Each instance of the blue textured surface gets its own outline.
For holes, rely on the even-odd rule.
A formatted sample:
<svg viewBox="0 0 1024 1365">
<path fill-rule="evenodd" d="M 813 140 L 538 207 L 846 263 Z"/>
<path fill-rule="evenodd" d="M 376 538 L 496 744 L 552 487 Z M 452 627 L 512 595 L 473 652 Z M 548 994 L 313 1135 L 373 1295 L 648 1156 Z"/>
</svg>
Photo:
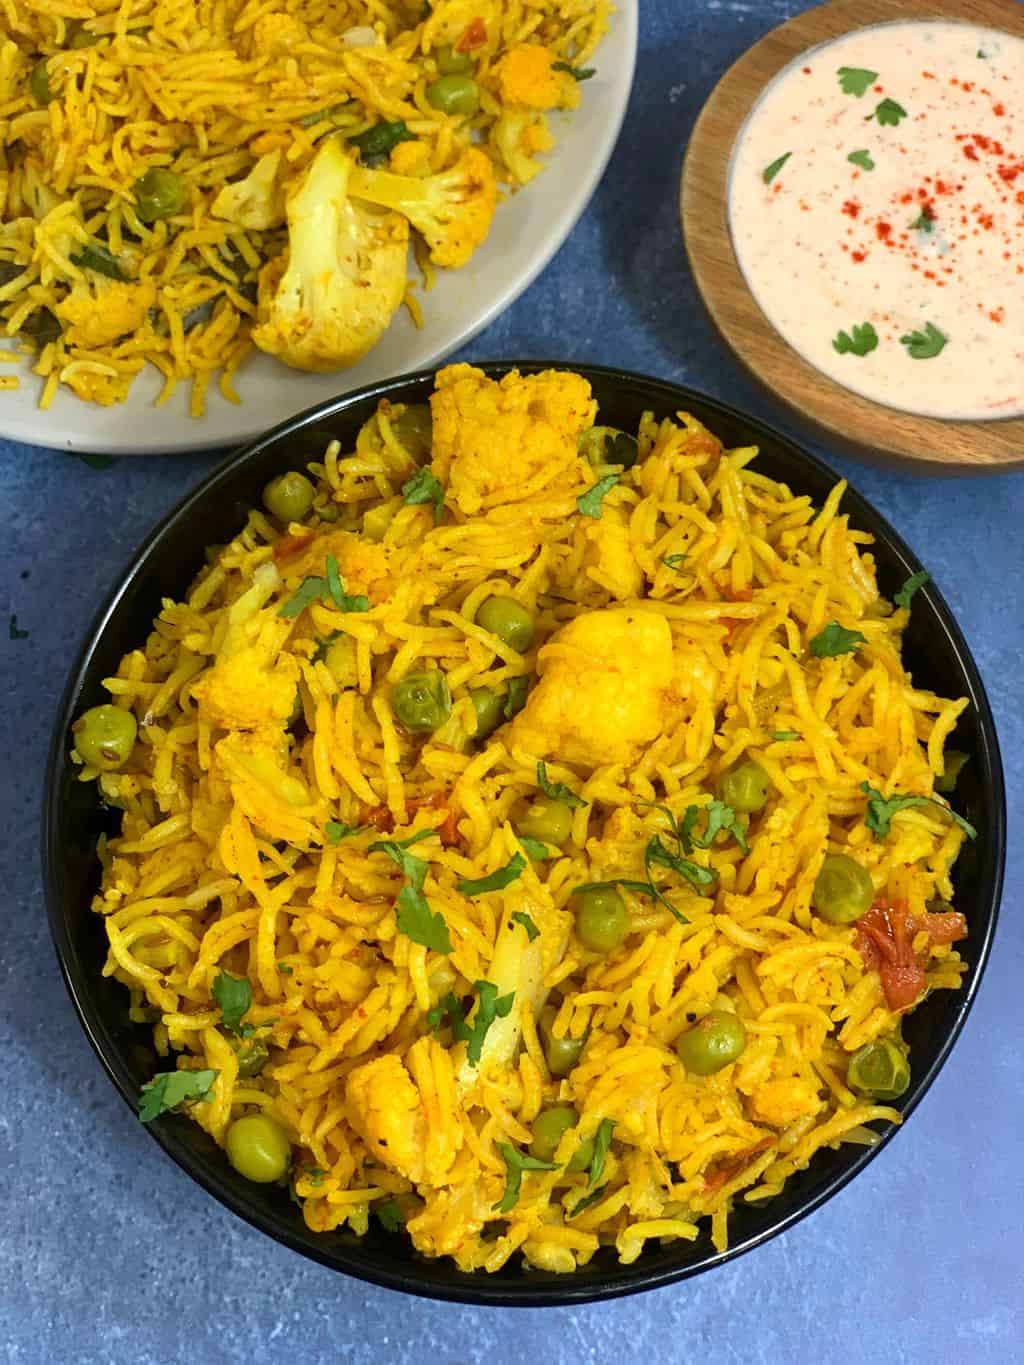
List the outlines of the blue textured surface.
<svg viewBox="0 0 1024 1365">
<path fill-rule="evenodd" d="M 67 457 L 0 444 L 5 531 L 0 549 L 0 623 L 15 611 L 28 639 L 0 642 L 3 748 L 9 767 L 1 798 L 8 927 L 0 938 L 0 1055 L 4 1062 L 0 1134 L 0 1360 L 26 1365 L 63 1361 L 168 1365 L 180 1361 L 490 1362 L 717 1362 L 1004 1362 L 1024 1360 L 1021 1263 L 1022 1231 L 1020 1033 L 1016 1003 L 1022 950 L 1024 729 L 1021 676 L 1024 476 L 957 481 L 871 469 L 822 453 L 880 507 L 932 569 L 973 647 L 996 713 L 1011 795 L 1010 859 L 1001 930 L 980 998 L 951 1061 L 905 1131 L 867 1172 L 815 1216 L 757 1253 L 696 1280 L 635 1299 L 569 1310 L 505 1312 L 418 1302 L 348 1281 L 274 1245 L 224 1211 L 161 1155 L 108 1084 L 76 1023 L 54 962 L 38 883 L 37 822 L 45 747 L 55 702 L 85 625 L 150 525 L 211 467 L 212 457 L 132 458 L 100 474 Z M 471 348 L 468 358 L 543 355 L 623 365 L 696 385 L 787 426 L 724 354 L 697 305 L 678 236 L 676 197 L 679 157 L 698 108 L 725 65 L 794 7 L 715 0 L 643 0 L 641 59 L 626 129 L 604 183 L 580 226 L 538 283 Z"/>
</svg>

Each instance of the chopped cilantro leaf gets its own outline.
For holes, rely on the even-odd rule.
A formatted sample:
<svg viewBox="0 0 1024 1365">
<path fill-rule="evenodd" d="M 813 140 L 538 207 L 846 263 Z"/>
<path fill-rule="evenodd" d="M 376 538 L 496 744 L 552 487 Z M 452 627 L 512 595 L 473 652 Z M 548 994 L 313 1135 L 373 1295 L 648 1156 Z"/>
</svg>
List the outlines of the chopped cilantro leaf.
<svg viewBox="0 0 1024 1365">
<path fill-rule="evenodd" d="M 544 861 L 552 856 L 549 846 L 545 843 L 529 836 L 519 835 L 518 839 L 531 861 Z"/>
<path fill-rule="evenodd" d="M 409 131 L 403 120 L 389 121 L 381 121 L 365 131 L 349 139 L 350 144 L 358 148 L 364 161 L 385 156 L 400 142 L 415 140 L 415 135 Z M 321 113 L 326 117 L 341 109 L 342 105 L 336 105 Z"/>
<path fill-rule="evenodd" d="M 889 836 L 893 816 L 901 810 L 932 805 L 945 812 L 956 825 L 972 840 L 977 837 L 977 831 L 971 824 L 945 804 L 930 797 L 907 794 L 894 794 L 887 799 L 867 782 L 862 782 L 859 789 L 869 797 L 865 814 L 865 823 L 877 840 Z"/>
<path fill-rule="evenodd" d="M 444 486 L 428 468 L 422 467 L 402 487 L 403 501 L 409 505 L 417 505 L 432 504 L 434 509 L 434 518 L 435 524 L 439 522 L 443 511 L 445 491 Z"/>
<path fill-rule="evenodd" d="M 594 1138 L 594 1151 L 589 1170 L 588 1189 L 592 1189 L 600 1180 L 604 1169 L 605 1161 L 612 1137 L 613 1131 L 616 1125 L 614 1120 L 606 1118 L 600 1122 Z"/>
<path fill-rule="evenodd" d="M 765 184 L 770 184 L 782 169 L 791 156 L 792 152 L 787 152 L 766 166 L 762 172 L 762 179 Z"/>
<path fill-rule="evenodd" d="M 397 928 L 414 942 L 443 954 L 450 954 L 453 950 L 446 921 L 440 912 L 433 913 L 424 895 L 413 886 L 405 885 L 399 893 L 397 900 Z"/>
<path fill-rule="evenodd" d="M 576 501 L 580 514 L 595 519 L 600 519 L 602 515 L 602 505 L 604 497 L 619 481 L 620 476 L 616 474 L 609 474 L 599 480 L 583 494 L 577 497 Z"/>
<path fill-rule="evenodd" d="M 236 1035 L 242 1035 L 242 1019 L 252 1005 L 252 986 L 247 977 L 236 977 L 222 970 L 213 982 L 212 993 L 213 999 L 221 1010 L 223 1026 Z"/>
<path fill-rule="evenodd" d="M 597 1189 L 592 1191 L 579 1200 L 568 1214 L 568 1218 L 572 1219 L 576 1217 L 588 1208 L 597 1203 L 604 1196 L 607 1186 L 602 1186 Z"/>
<path fill-rule="evenodd" d="M 871 171 L 875 169 L 875 163 L 870 154 L 866 149 L 855 151 L 848 155 L 847 160 L 850 163 L 866 171 Z"/>
<path fill-rule="evenodd" d="M 901 337 L 900 341 L 906 348 L 911 359 L 924 360 L 937 357 L 947 345 L 947 337 L 929 321 L 923 331 L 915 331 Z"/>
<path fill-rule="evenodd" d="M 690 842 L 699 848 L 706 849 L 710 847 L 719 833 L 723 831 L 730 833 L 745 854 L 749 851 L 742 826 L 738 823 L 735 813 L 731 807 L 718 800 L 712 800 L 704 810 L 706 821 L 705 835 L 699 837 L 693 830 L 701 808 L 694 805 L 688 807 L 680 827 L 684 847 Z"/>
<path fill-rule="evenodd" d="M 279 615 L 284 618 L 292 618 L 296 617 L 315 601 L 319 600 L 327 596 L 328 591 L 326 581 L 320 576 L 307 576 L 302 582 L 293 597 L 280 608 Z"/>
<path fill-rule="evenodd" d="M 352 826 L 342 822 L 331 820 L 325 824 L 325 835 L 329 845 L 336 845 L 344 839 L 364 831 L 368 826 Z"/>
<path fill-rule="evenodd" d="M 516 1206 L 520 1194 L 523 1171 L 548 1171 L 557 1169 L 556 1163 L 548 1162 L 521 1152 L 509 1143 L 497 1143 L 497 1147 L 506 1164 L 506 1186 L 501 1200 L 493 1206 L 493 1211 L 506 1213 Z"/>
<path fill-rule="evenodd" d="M 283 975 L 292 975 L 294 970 L 292 966 L 286 962 L 277 962 L 276 966 L 279 973 Z"/>
<path fill-rule="evenodd" d="M 568 73 L 578 82 L 583 82 L 592 78 L 596 73 L 596 68 L 580 68 L 563 61 L 556 61 L 552 63 L 551 69 Z"/>
<path fill-rule="evenodd" d="M 564 784 L 550 781 L 547 777 L 545 761 L 538 761 L 536 770 L 538 786 L 549 799 L 561 801 L 574 809 L 585 807 L 589 803 L 574 792 Z"/>
<path fill-rule="evenodd" d="M 818 634 L 809 641 L 809 653 L 816 658 L 828 658 L 854 652 L 860 645 L 867 643 L 866 638 L 861 632 L 847 629 L 837 622 L 833 620 Z"/>
<path fill-rule="evenodd" d="M 687 555 L 683 553 L 676 553 L 661 557 L 661 562 L 666 566 L 676 572 L 682 572 L 682 566 L 687 559 Z"/>
<path fill-rule="evenodd" d="M 877 79 L 879 73 L 868 69 L 845 67 L 838 68 L 839 83 L 844 94 L 852 95 L 858 98 L 862 97 Z"/>
<path fill-rule="evenodd" d="M 524 708 L 529 686 L 529 679 L 525 676 L 517 676 L 508 679 L 506 700 L 503 709 L 504 718 L 509 721 Z"/>
<path fill-rule="evenodd" d="M 929 209 L 925 207 L 914 222 L 910 224 L 910 229 L 920 231 L 931 234 L 934 229 L 935 220 L 934 216 Z"/>
<path fill-rule="evenodd" d="M 146 1124 L 162 1114 L 176 1108 L 185 1101 L 209 1101 L 211 1088 L 219 1073 L 215 1070 L 179 1070 L 172 1072 L 157 1073 L 153 1079 L 142 1087 L 138 1104 L 139 1119 Z"/>
<path fill-rule="evenodd" d="M 803 737 L 800 732 L 790 730 L 770 732 L 770 738 L 774 741 L 781 742 L 799 740 Z"/>
<path fill-rule="evenodd" d="M 521 911 L 516 911 L 510 916 L 511 920 L 522 925 L 526 931 L 529 942 L 532 942 L 538 937 L 540 932 L 535 923 L 528 913 Z"/>
<path fill-rule="evenodd" d="M 476 879 L 462 879 L 457 884 L 457 889 L 461 894 L 472 897 L 489 892 L 502 890 L 518 879 L 526 865 L 526 861 L 521 854 L 516 853 L 505 866 L 482 878 Z"/>
<path fill-rule="evenodd" d="M 880 343 L 872 323 L 854 324 L 849 333 L 841 329 L 832 341 L 833 349 L 840 354 L 852 354 L 862 358 L 876 349 Z"/>
<path fill-rule="evenodd" d="M 456 1040 L 467 1042 L 467 1059 L 472 1066 L 477 1066 L 481 1058 L 484 1041 L 491 1024 L 498 1018 L 505 1018 L 510 1012 L 514 1002 L 514 991 L 499 997 L 497 986 L 485 980 L 478 980 L 473 984 L 478 996 L 477 1010 L 472 1023 L 468 1022 L 456 997 L 450 992 L 428 1012 L 427 1019 L 431 1029 L 438 1030 L 447 1016 Z"/>
<path fill-rule="evenodd" d="M 365 595 L 349 596 L 344 592 L 344 583 L 340 576 L 338 562 L 334 555 L 329 554 L 326 558 L 326 585 L 331 599 L 339 611 L 364 613 L 370 610 L 370 600 Z"/>
<path fill-rule="evenodd" d="M 96 241 L 84 246 L 81 252 L 70 257 L 73 264 L 121 282 L 126 282 L 129 278 L 118 261 L 106 247 Z"/>
<path fill-rule="evenodd" d="M 30 632 L 18 627 L 16 614 L 11 614 L 9 624 L 9 639 L 13 641 L 29 638 Z"/>
<path fill-rule="evenodd" d="M 904 583 L 894 596 L 894 603 L 898 606 L 909 610 L 913 596 L 922 586 L 930 580 L 929 572 L 922 570 L 910 576 Z"/>
<path fill-rule="evenodd" d="M 907 117 L 907 112 L 896 101 L 886 98 L 879 103 L 871 114 L 867 116 L 866 121 L 874 119 L 882 126 L 897 126 L 903 118 Z"/>
</svg>

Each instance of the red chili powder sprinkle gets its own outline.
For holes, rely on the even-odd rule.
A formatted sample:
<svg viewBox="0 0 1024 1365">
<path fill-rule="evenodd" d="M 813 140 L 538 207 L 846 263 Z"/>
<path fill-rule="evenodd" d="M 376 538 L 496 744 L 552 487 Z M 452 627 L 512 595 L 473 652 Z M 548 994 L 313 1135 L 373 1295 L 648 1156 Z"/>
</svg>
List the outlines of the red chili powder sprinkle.
<svg viewBox="0 0 1024 1365">
<path fill-rule="evenodd" d="M 1005 106 L 1000 101 L 993 106 L 993 113 L 998 117 L 1003 117 L 1005 114 Z"/>
<path fill-rule="evenodd" d="M 884 221 L 880 221 L 876 223 L 876 234 L 879 240 L 883 242 L 888 242 L 892 234 L 892 225 Z"/>
<path fill-rule="evenodd" d="M 859 263 L 863 262 L 866 258 L 867 253 L 860 250 L 851 252 L 851 258 L 854 262 Z"/>
<path fill-rule="evenodd" d="M 842 212 L 852 219 L 856 219 L 859 215 L 860 211 L 860 204 L 854 200 L 846 200 L 842 206 Z"/>
<path fill-rule="evenodd" d="M 990 311 L 988 315 L 991 320 L 995 323 L 1000 324 L 1004 321 L 1005 315 L 1005 311 L 1002 306 Z"/>
<path fill-rule="evenodd" d="M 963 153 L 966 158 L 976 162 L 978 159 L 978 155 L 974 146 L 969 145 L 963 147 Z"/>
</svg>

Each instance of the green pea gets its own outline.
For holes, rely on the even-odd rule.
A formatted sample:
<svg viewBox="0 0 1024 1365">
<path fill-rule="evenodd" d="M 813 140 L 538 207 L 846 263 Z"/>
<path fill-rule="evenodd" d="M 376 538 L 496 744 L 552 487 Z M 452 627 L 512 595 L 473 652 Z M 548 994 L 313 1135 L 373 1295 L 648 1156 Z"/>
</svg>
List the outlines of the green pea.
<svg viewBox="0 0 1024 1365">
<path fill-rule="evenodd" d="M 575 1066 L 584 1048 L 585 1038 L 573 1038 L 554 1034 L 553 1029 L 554 1012 L 541 1017 L 541 1031 L 547 1064 L 552 1075 L 560 1076 L 568 1074 Z"/>
<path fill-rule="evenodd" d="M 530 1154 L 541 1160 L 551 1162 L 564 1134 L 579 1123 L 577 1112 L 570 1104 L 559 1104 L 542 1111 L 533 1122 L 533 1139 L 530 1145 Z M 567 1170 L 577 1172 L 588 1170 L 593 1157 L 594 1143 L 592 1138 L 580 1142 L 566 1166 Z"/>
<path fill-rule="evenodd" d="M 530 647 L 534 638 L 534 622 L 531 613 L 516 600 L 509 597 L 494 596 L 487 599 L 476 613 L 476 623 L 519 653 L 525 653 Z"/>
<path fill-rule="evenodd" d="M 392 691 L 392 703 L 396 716 L 405 729 L 412 733 L 431 733 L 442 726 L 450 715 L 452 706 L 450 693 L 445 675 L 438 670 L 409 674 L 394 685 Z"/>
<path fill-rule="evenodd" d="M 133 188 L 136 199 L 136 209 L 139 219 L 146 224 L 171 217 L 182 212 L 188 203 L 188 191 L 186 183 L 180 175 L 166 168 L 152 167 L 136 180 Z"/>
<path fill-rule="evenodd" d="M 539 794 L 533 797 L 515 822 L 516 832 L 520 835 L 561 847 L 571 835 L 573 819 L 572 811 L 567 803 Z"/>
<path fill-rule="evenodd" d="M 356 655 L 356 642 L 348 636 L 342 635 L 328 645 L 322 661 L 341 688 L 351 688 L 357 686 L 358 674 Z"/>
<path fill-rule="evenodd" d="M 593 951 L 603 954 L 610 954 L 625 940 L 630 930 L 630 917 L 623 898 L 614 887 L 595 887 L 576 892 L 573 898 L 576 933 L 582 944 Z"/>
<path fill-rule="evenodd" d="M 488 737 L 503 721 L 506 696 L 486 686 L 469 690 L 476 717 L 476 739 L 482 740 Z"/>
<path fill-rule="evenodd" d="M 406 407 L 402 413 L 391 421 L 392 432 L 418 465 L 423 465 L 429 461 L 432 447 L 433 421 L 430 407 L 426 404 L 413 404 Z"/>
<path fill-rule="evenodd" d="M 829 923 L 838 924 L 848 923 L 856 920 L 869 909 L 874 898 L 874 889 L 870 875 L 860 863 L 845 854 L 828 854 L 816 879 L 812 894 L 812 905 L 818 915 Z"/>
<path fill-rule="evenodd" d="M 746 1045 L 746 1031 L 741 1019 L 733 1013 L 723 1010 L 712 1010 L 676 1040 L 676 1050 L 687 1071 L 700 1076 L 710 1076 L 738 1059 Z"/>
<path fill-rule="evenodd" d="M 86 711 L 72 726 L 75 748 L 85 763 L 102 771 L 113 771 L 122 767 L 132 754 L 137 734 L 137 722 L 131 712 L 110 704 L 104 704 Z"/>
<path fill-rule="evenodd" d="M 847 1075 L 847 1081 L 850 1087 L 867 1097 L 886 1100 L 896 1099 L 904 1094 L 910 1084 L 910 1068 L 905 1056 L 899 1047 L 890 1040 L 880 1039 L 862 1046 L 850 1059 Z"/>
<path fill-rule="evenodd" d="M 256 1183 L 267 1184 L 282 1179 L 290 1166 L 291 1148 L 287 1134 L 275 1120 L 260 1112 L 236 1119 L 228 1128 L 225 1145 L 229 1162 L 243 1177 Z"/>
<path fill-rule="evenodd" d="M 438 71 L 443 75 L 465 75 L 473 69 L 473 60 L 470 54 L 456 51 L 452 44 L 445 44 L 438 47 L 434 53 Z"/>
<path fill-rule="evenodd" d="M 753 813 L 762 809 L 767 799 L 770 786 L 767 774 L 763 768 L 754 761 L 748 760 L 736 766 L 724 775 L 721 785 L 721 799 L 737 813 Z"/>
<path fill-rule="evenodd" d="M 238 1061 L 238 1073 L 239 1077 L 248 1079 L 256 1076 L 261 1072 L 269 1056 L 269 1051 L 265 1042 L 254 1038 L 243 1043 L 236 1049 Z"/>
<path fill-rule="evenodd" d="M 448 115 L 474 115 L 479 107 L 479 88 L 475 80 L 465 75 L 457 74 L 443 75 L 427 87 L 426 96 L 431 106 Z"/>
<path fill-rule="evenodd" d="M 269 482 L 263 490 L 262 501 L 269 512 L 278 519 L 286 523 L 300 520 L 307 515 L 313 503 L 315 492 L 313 484 L 302 474 L 296 471 L 288 471 Z"/>
<path fill-rule="evenodd" d="M 965 765 L 969 760 L 969 755 L 961 751 L 951 749 L 946 752 L 943 773 L 935 779 L 935 789 L 944 794 L 951 794 L 955 789 L 959 775 Z"/>
<path fill-rule="evenodd" d="M 109 34 L 103 35 L 92 32 L 83 27 L 79 27 L 72 36 L 70 42 L 71 49 L 76 50 L 86 49 L 96 45 L 105 37 L 109 37 Z"/>
<path fill-rule="evenodd" d="M 55 97 L 50 83 L 46 57 L 37 62 L 32 71 L 29 83 L 31 94 L 38 105 L 45 106 Z"/>
</svg>

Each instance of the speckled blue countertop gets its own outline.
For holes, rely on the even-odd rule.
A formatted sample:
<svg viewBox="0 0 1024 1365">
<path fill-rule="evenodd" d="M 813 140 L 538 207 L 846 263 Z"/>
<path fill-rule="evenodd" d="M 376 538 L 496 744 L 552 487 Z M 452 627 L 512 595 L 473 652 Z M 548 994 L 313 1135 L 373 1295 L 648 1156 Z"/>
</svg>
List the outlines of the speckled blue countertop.
<svg viewBox="0 0 1024 1365">
<path fill-rule="evenodd" d="M 388 1365 L 625 1362 L 802 1363 L 1024 1361 L 1021 1037 L 1016 1006 L 1024 941 L 1024 691 L 1022 687 L 1024 475 L 960 480 L 881 471 L 821 452 L 875 502 L 931 568 L 973 647 L 996 714 L 1010 793 L 1010 856 L 1001 927 L 980 997 L 950 1062 L 904 1132 L 857 1181 L 807 1221 L 752 1255 L 693 1281 L 629 1300 L 575 1309 L 504 1311 L 419 1302 L 341 1278 L 268 1241 L 216 1204 L 165 1158 L 115 1094 L 79 1029 L 59 976 L 41 902 L 37 832 L 45 749 L 57 698 L 87 622 L 150 525 L 210 469 L 214 456 L 129 459 L 99 474 L 70 457 L 0 443 L 5 532 L 0 539 L 0 623 L 15 612 L 27 639 L 0 639 L 1 725 L 9 772 L 0 796 L 8 929 L 0 936 L 0 1361 L 28 1365 L 91 1362 L 174 1365 L 178 1362 L 346 1362 Z M 693 384 L 790 427 L 725 355 L 698 306 L 679 239 L 676 196 L 680 155 L 692 121 L 717 76 L 757 37 L 799 7 L 764 0 L 642 0 L 642 40 L 636 87 L 622 140 L 591 209 L 538 283 L 471 347 L 465 358 L 543 355 L 618 364 Z"/>
</svg>

